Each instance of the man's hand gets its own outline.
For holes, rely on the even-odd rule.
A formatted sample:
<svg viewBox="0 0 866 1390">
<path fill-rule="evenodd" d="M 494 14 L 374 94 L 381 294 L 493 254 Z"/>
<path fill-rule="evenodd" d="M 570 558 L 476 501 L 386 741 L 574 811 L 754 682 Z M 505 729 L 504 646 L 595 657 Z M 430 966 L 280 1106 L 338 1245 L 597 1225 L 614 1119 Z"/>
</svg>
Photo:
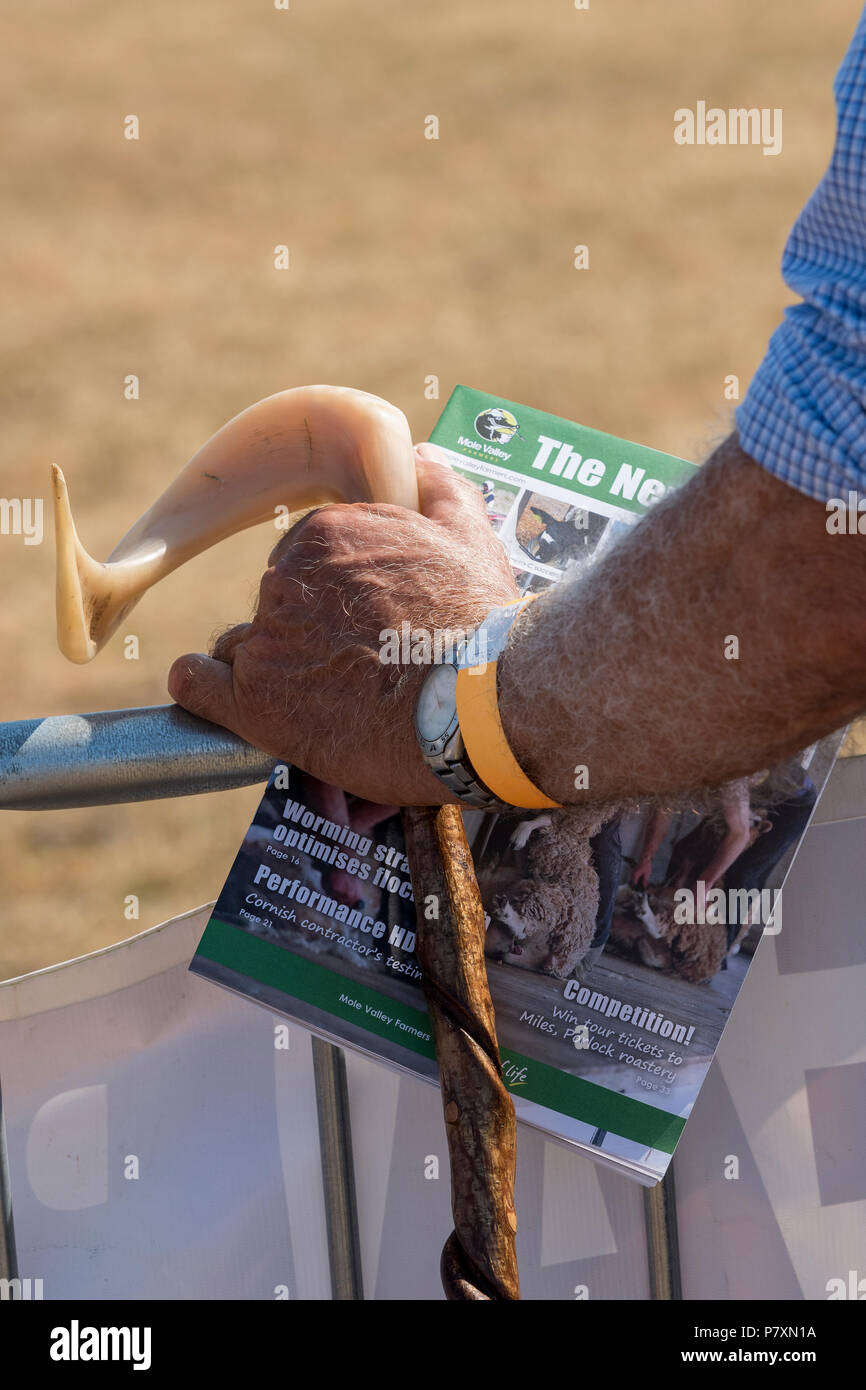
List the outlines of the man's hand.
<svg viewBox="0 0 866 1390">
<path fill-rule="evenodd" d="M 652 856 L 648 857 L 644 856 L 634 867 L 632 878 L 632 882 L 635 887 L 648 889 L 650 885 L 650 880 L 652 869 Z"/>
<path fill-rule="evenodd" d="M 430 666 L 382 662 L 385 630 L 400 632 L 405 621 L 415 630 L 460 632 L 478 624 L 493 607 L 518 596 L 505 551 L 491 529 L 481 491 L 452 472 L 433 445 L 416 450 L 421 512 L 377 504 L 328 505 L 307 515 L 275 547 L 262 581 L 254 620 L 229 629 L 216 641 L 211 657 L 195 653 L 175 660 L 167 680 L 171 696 L 189 711 L 228 728 L 256 746 L 327 782 L 373 801 L 401 804 L 438 804 L 455 799 L 423 762 L 412 722 L 418 691 Z"/>
</svg>

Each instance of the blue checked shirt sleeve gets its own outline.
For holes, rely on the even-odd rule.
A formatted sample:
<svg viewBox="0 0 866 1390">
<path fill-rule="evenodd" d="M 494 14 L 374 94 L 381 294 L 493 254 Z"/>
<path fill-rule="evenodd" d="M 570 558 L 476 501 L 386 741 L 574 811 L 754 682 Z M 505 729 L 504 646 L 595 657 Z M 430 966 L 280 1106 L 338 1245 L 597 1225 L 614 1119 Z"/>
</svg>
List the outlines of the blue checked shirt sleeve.
<svg viewBox="0 0 866 1390">
<path fill-rule="evenodd" d="M 865 10 L 834 84 L 837 112 L 837 136 L 829 168 L 793 226 L 783 255 L 782 272 L 787 284 L 803 301 L 787 309 L 735 417 L 743 449 L 782 481 L 819 500 L 845 496 L 849 489 L 866 493 L 866 14 Z"/>
</svg>

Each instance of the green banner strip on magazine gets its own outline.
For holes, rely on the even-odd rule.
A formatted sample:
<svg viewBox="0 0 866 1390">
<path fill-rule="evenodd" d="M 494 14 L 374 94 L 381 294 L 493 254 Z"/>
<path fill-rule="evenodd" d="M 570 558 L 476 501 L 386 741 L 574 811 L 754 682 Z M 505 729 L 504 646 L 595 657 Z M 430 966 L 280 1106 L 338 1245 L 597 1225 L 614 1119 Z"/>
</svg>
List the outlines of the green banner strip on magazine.
<svg viewBox="0 0 866 1390">
<path fill-rule="evenodd" d="M 536 1104 L 662 1152 L 673 1153 L 685 1124 L 685 1119 L 563 1071 L 502 1047 L 500 1052 L 506 1071 L 506 1084 L 514 1094 L 524 1096 Z M 515 1079 L 515 1068 L 527 1076 L 523 1083 Z"/>
<path fill-rule="evenodd" d="M 643 514 L 671 488 L 678 486 L 696 471 L 695 465 L 687 461 L 459 384 L 453 391 L 430 435 L 430 440 L 457 453 L 469 461 L 506 470 L 518 486 L 521 478 L 543 490 L 546 484 L 636 514 Z"/>
<path fill-rule="evenodd" d="M 397 1001 L 222 920 L 211 917 L 196 954 L 304 1002 L 360 1028 L 432 1059 L 435 1055 L 428 1013 Z M 663 1152 L 672 1153 L 686 1121 L 646 1103 L 614 1092 L 509 1049 L 500 1049 L 510 1091 L 534 1103 L 571 1118 Z"/>
<path fill-rule="evenodd" d="M 430 1058 L 436 1057 L 428 1013 L 396 1001 L 353 980 L 217 918 L 211 917 L 199 946 L 197 954 L 316 1007 L 332 1015 Z"/>
</svg>

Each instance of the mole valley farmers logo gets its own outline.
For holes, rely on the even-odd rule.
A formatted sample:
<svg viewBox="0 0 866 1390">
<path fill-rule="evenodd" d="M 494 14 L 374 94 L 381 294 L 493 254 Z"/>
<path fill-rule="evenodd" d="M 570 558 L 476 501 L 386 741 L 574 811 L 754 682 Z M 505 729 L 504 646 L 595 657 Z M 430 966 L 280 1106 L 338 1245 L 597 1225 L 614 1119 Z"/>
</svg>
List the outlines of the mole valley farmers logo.
<svg viewBox="0 0 866 1390">
<path fill-rule="evenodd" d="M 518 421 L 510 411 L 500 407 L 492 407 L 483 411 L 476 416 L 474 423 L 475 432 L 482 438 L 497 444 L 508 444 L 519 431 Z"/>
</svg>

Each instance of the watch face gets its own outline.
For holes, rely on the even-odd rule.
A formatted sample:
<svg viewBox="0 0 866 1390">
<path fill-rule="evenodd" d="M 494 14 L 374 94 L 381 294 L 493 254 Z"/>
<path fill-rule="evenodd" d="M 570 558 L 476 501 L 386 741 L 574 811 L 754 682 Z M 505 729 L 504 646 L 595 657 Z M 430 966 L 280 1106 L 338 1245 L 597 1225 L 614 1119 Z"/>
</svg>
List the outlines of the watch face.
<svg viewBox="0 0 866 1390">
<path fill-rule="evenodd" d="M 420 738 L 426 742 L 433 743 L 445 734 L 455 719 L 457 670 L 452 664 L 433 666 L 420 691 L 416 712 L 416 727 Z"/>
</svg>

